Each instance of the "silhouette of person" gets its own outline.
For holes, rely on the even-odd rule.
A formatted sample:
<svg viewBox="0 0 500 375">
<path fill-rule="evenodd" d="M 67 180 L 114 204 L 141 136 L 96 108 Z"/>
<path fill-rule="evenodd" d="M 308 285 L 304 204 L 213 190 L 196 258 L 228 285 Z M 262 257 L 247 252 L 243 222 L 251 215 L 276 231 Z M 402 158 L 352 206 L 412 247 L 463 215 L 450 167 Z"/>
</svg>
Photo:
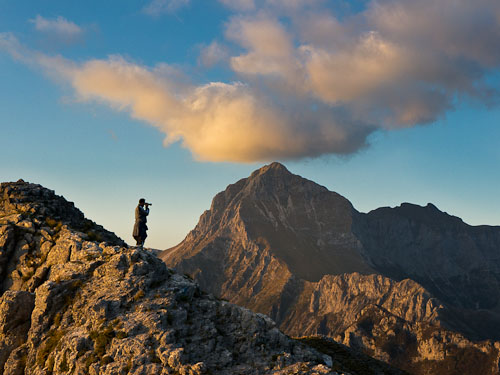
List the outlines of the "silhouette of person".
<svg viewBox="0 0 500 375">
<path fill-rule="evenodd" d="M 143 247 L 145 240 L 147 236 L 147 232 L 148 228 L 146 224 L 147 222 L 147 217 L 149 214 L 149 203 L 146 203 L 144 198 L 141 198 L 138 205 L 135 210 L 135 223 L 133 231 L 133 236 L 137 243 L 137 245 L 141 248 Z"/>
</svg>

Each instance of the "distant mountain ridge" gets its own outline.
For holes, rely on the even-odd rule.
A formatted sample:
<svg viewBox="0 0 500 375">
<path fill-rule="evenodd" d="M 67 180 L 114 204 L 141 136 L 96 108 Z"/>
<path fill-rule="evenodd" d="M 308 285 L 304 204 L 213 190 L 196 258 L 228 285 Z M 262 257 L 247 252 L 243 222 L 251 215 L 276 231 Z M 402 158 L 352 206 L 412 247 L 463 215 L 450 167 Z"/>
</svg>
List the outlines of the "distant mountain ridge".
<svg viewBox="0 0 500 375">
<path fill-rule="evenodd" d="M 179 245 L 165 251 L 161 256 L 168 265 L 193 276 L 202 286 L 220 297 L 269 315 L 289 334 L 324 334 L 417 374 L 423 374 L 450 366 L 468 371 L 473 369 L 451 357 L 465 355 L 474 358 L 467 362 L 477 371 L 479 362 L 484 365 L 483 374 L 497 373 L 500 345 L 490 341 L 475 343 L 469 340 L 500 340 L 500 319 L 498 314 L 500 269 L 500 227 L 472 227 L 430 205 L 423 207 L 406 203 L 396 208 L 381 208 L 365 214 L 358 212 L 347 199 L 313 182 L 291 173 L 281 164 L 273 163 L 254 172 L 248 177 L 228 186 L 226 190 L 216 195 L 209 210 L 203 213 L 198 224 Z M 439 354 L 440 349 L 450 354 L 444 357 Z M 410 349 L 401 351 L 401 345 L 406 345 Z"/>
<path fill-rule="evenodd" d="M 471 309 L 491 309 L 500 308 L 500 226 L 470 226 L 457 217 L 442 212 L 430 203 L 425 207 L 404 203 L 399 208 L 380 208 L 365 215 L 361 214 L 355 225 L 354 232 L 363 244 L 365 250 L 375 268 L 389 277 L 398 279 L 409 277 L 420 282 L 441 299 L 459 307 Z"/>
</svg>

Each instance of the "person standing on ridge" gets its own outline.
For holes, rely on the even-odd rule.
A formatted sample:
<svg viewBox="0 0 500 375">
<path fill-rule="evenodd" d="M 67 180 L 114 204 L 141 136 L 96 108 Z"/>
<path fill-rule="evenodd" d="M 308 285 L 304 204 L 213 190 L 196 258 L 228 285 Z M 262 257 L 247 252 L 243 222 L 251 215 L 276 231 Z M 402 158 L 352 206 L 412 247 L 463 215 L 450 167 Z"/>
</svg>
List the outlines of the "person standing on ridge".
<svg viewBox="0 0 500 375">
<path fill-rule="evenodd" d="M 144 198 L 141 198 L 138 205 L 135 210 L 135 223 L 133 231 L 133 236 L 137 243 L 137 247 L 143 248 L 144 243 L 147 236 L 147 232 L 148 228 L 146 224 L 147 222 L 147 217 L 149 214 L 149 207 L 151 204 L 146 202 Z"/>
</svg>

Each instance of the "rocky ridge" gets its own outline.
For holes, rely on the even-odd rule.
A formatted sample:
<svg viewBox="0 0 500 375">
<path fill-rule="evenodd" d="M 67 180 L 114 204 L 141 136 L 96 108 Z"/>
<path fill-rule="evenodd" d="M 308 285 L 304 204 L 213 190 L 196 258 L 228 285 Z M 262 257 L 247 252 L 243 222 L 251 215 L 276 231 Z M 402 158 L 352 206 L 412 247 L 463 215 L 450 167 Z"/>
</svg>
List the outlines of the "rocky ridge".
<svg viewBox="0 0 500 375">
<path fill-rule="evenodd" d="M 256 171 L 249 177 L 229 186 L 214 198 L 211 208 L 202 215 L 198 224 L 179 245 L 165 251 L 161 256 L 168 265 L 189 274 L 211 293 L 270 316 L 287 334 L 321 334 L 417 374 L 435 373 L 446 374 L 464 373 L 499 374 L 500 344 L 495 343 L 496 314 L 494 310 L 468 310 L 463 308 L 478 295 L 467 291 L 481 291 L 481 284 L 473 275 L 475 269 L 488 269 L 492 283 L 487 290 L 492 290 L 488 307 L 498 303 L 498 290 L 494 290 L 500 272 L 496 273 L 499 257 L 500 240 L 496 241 L 500 229 L 470 227 L 443 213 L 437 215 L 433 206 L 420 209 L 404 204 L 401 209 L 384 209 L 367 214 L 358 213 L 347 199 L 312 182 L 292 174 L 280 163 L 273 163 Z M 454 276 L 465 270 L 468 275 L 459 286 L 466 291 L 460 303 L 453 304 L 458 293 L 440 295 L 435 290 L 444 290 L 443 285 L 453 288 Z M 462 264 L 470 247 L 480 256 L 477 262 Z M 426 266 L 433 261 L 437 264 L 429 268 L 432 272 L 427 274 Z M 440 259 L 447 258 L 446 268 Z"/>
<path fill-rule="evenodd" d="M 488 339 L 500 340 L 500 262 L 500 227 L 483 225 L 479 226 L 469 226 L 459 218 L 440 211 L 431 203 L 424 207 L 405 203 L 395 208 L 380 208 L 366 214 L 357 214 L 353 227 L 353 232 L 363 245 L 364 250 L 374 268 L 386 276 L 396 280 L 411 278 L 419 283 L 453 310 L 455 315 L 454 328 L 475 340 Z"/>
<path fill-rule="evenodd" d="M 332 374 L 347 373 L 346 368 L 335 356 L 337 351 L 327 355 L 283 334 L 272 320 L 266 316 L 218 299 L 202 291 L 190 278 L 175 273 L 151 252 L 127 247 L 119 238 L 88 220 L 69 202 L 40 186 L 21 182 L 0 184 L 0 260 L 2 289 L 0 295 L 0 374 L 6 375 L 91 374 Z M 351 371 L 350 374 L 398 374 L 402 372 L 372 361 L 366 361 L 370 367 L 363 372 Z"/>
</svg>

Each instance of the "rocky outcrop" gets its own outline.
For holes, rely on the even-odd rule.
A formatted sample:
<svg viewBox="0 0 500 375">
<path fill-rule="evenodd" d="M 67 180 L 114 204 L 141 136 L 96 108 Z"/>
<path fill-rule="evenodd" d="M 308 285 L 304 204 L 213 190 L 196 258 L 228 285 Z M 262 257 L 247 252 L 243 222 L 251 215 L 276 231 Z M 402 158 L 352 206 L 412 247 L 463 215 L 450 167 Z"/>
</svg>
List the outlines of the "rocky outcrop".
<svg viewBox="0 0 500 375">
<path fill-rule="evenodd" d="M 150 251 L 126 247 L 120 239 L 86 219 L 73 205 L 38 185 L 20 182 L 0 184 L 0 247 L 3 288 L 0 292 L 0 375 L 92 374 L 303 374 L 403 374 L 376 361 L 324 353 L 311 347 L 303 340 L 294 340 L 282 333 L 270 318 L 219 299 L 202 291 L 194 281 L 171 270 Z"/>
<path fill-rule="evenodd" d="M 120 245 L 126 244 L 115 235 L 85 217 L 72 203 L 57 195 L 52 191 L 39 185 L 26 183 L 21 180 L 15 183 L 2 183 L 0 187 L 0 292 L 8 290 L 26 290 L 32 292 L 46 279 L 52 266 L 57 264 L 64 263 L 69 259 L 72 250 L 76 250 L 80 243 L 71 238 L 90 240 L 104 241 L 111 244 Z M 78 233 L 74 236 L 71 231 Z"/>
<path fill-rule="evenodd" d="M 347 199 L 312 182 L 292 174 L 280 163 L 273 163 L 256 171 L 249 177 L 229 186 L 214 198 L 211 208 L 202 215 L 198 224 L 178 246 L 164 251 L 161 256 L 168 265 L 191 275 L 205 288 L 216 295 L 272 317 L 286 333 L 293 335 L 322 334 L 418 374 L 425 374 L 438 367 L 442 374 L 455 374 L 453 368 L 462 368 L 469 372 L 488 375 L 499 372 L 499 349 L 491 340 L 479 343 L 471 340 L 497 338 L 500 321 L 494 306 L 498 303 L 497 264 L 500 259 L 500 227 L 471 227 L 431 206 L 424 208 L 406 204 L 397 209 L 383 209 L 367 214 L 358 213 Z M 481 277 L 487 274 L 483 296 L 477 310 L 471 309 L 481 290 Z M 471 359 L 469 368 L 463 367 L 457 351 L 464 350 Z M 467 252 L 475 255 L 475 259 L 467 264 Z M 441 357 L 434 355 L 439 349 L 448 354 Z M 456 276 L 463 272 L 460 283 L 454 284 Z M 471 365 L 479 360 L 481 366 Z M 408 350 L 401 349 L 403 344 L 408 346 Z"/>
<path fill-rule="evenodd" d="M 331 275 L 324 276 L 318 283 L 305 282 L 298 298 L 283 323 L 288 327 L 287 331 L 294 335 L 306 334 L 339 335 L 352 327 L 352 323 L 357 321 L 369 307 L 382 311 L 386 311 L 410 324 L 420 322 L 424 322 L 430 325 L 440 325 L 441 311 L 446 308 L 418 284 L 408 279 L 400 282 L 395 281 L 380 275 L 370 275 L 366 276 L 355 273 L 335 276 Z M 303 322 L 308 322 L 305 326 Z"/>
</svg>

